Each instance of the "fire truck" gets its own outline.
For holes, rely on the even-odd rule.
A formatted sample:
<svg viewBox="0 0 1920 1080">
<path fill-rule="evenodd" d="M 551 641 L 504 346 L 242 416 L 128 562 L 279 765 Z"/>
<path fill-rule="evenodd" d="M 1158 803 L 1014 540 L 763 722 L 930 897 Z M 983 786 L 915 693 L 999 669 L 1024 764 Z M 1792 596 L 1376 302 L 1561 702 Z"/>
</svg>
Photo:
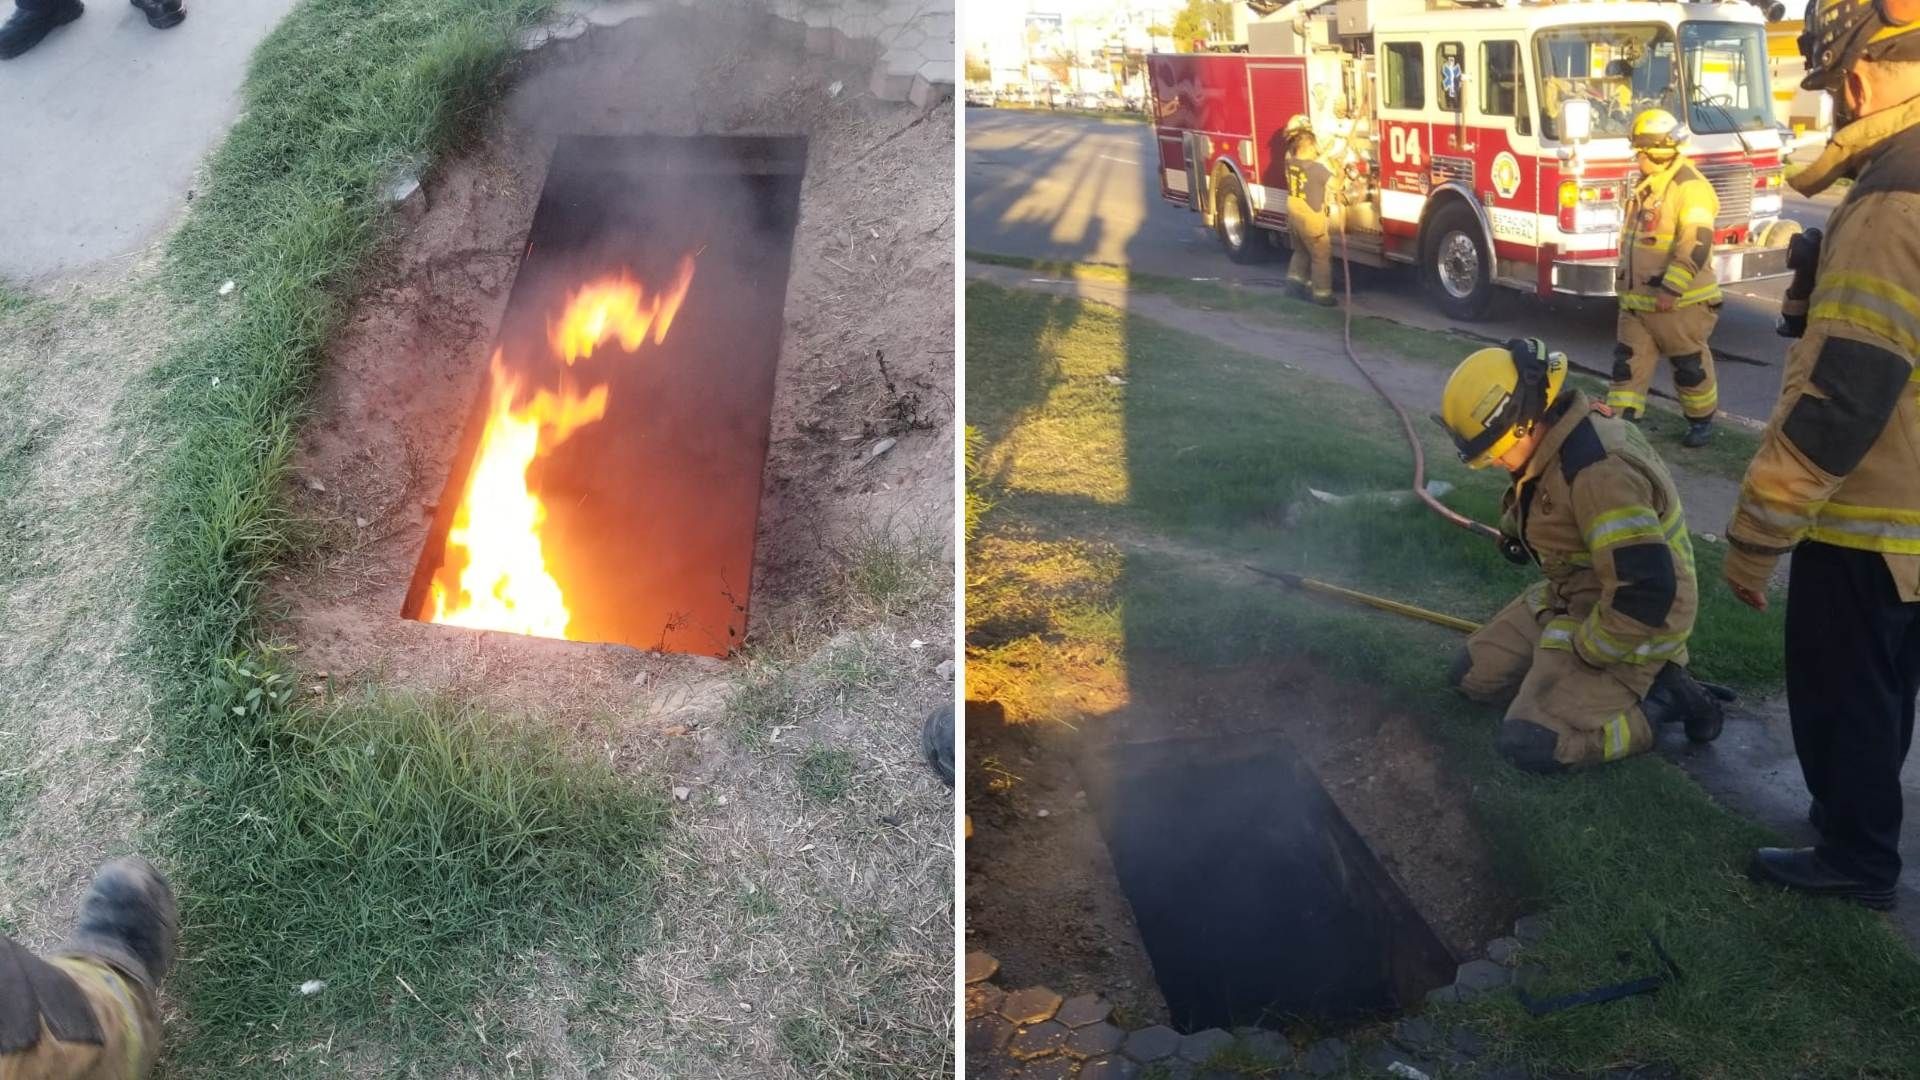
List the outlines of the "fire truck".
<svg viewBox="0 0 1920 1080">
<path fill-rule="evenodd" d="M 1784 141 L 1774 119 L 1765 12 L 1746 0 L 1711 3 L 1636 0 L 1436 6 L 1439 0 L 1296 0 L 1247 25 L 1247 51 L 1150 55 L 1152 105 L 1163 199 L 1197 212 L 1235 261 L 1255 262 L 1283 242 L 1287 225 L 1284 131 L 1297 115 L 1310 120 L 1330 165 L 1345 178 L 1334 204 L 1352 262 L 1368 265 L 1412 264 L 1443 311 L 1463 321 L 1483 316 L 1498 287 L 1546 298 L 1614 296 L 1623 207 L 1638 177 L 1628 138 L 1632 116 L 1652 106 L 1670 110 L 1693 132 L 1686 152 L 1716 189 L 1720 204 L 1713 259 L 1718 281 L 1729 283 L 1785 274 L 1787 242 L 1799 226 L 1782 218 Z"/>
</svg>

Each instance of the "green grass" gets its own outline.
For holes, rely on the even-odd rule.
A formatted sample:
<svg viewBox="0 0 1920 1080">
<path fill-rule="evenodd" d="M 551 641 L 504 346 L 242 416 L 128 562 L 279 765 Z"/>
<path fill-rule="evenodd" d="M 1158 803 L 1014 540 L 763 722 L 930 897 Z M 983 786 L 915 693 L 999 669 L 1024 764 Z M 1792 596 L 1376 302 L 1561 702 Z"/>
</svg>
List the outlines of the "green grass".
<svg viewBox="0 0 1920 1080">
<path fill-rule="evenodd" d="M 802 793 L 806 798 L 819 802 L 832 802 L 844 798 L 852 787 L 856 761 L 851 753 L 843 749 L 815 745 L 805 751 L 795 765 L 796 780 Z"/>
<path fill-rule="evenodd" d="M 966 255 L 973 262 L 1019 268 L 1062 278 L 1124 285 L 1130 290 L 1166 296 L 1187 307 L 1229 312 L 1293 330 L 1308 330 L 1337 339 L 1343 331 L 1344 313 L 1294 298 L 1275 288 L 1227 281 L 1202 281 L 1136 272 L 1120 266 L 1038 259 L 973 251 Z M 1722 422 L 1709 446 L 1696 450 L 1680 447 L 1687 425 L 1674 404 L 1656 399 L 1642 430 L 1672 464 L 1698 473 L 1739 481 L 1759 446 L 1758 433 Z M 1377 316 L 1356 315 L 1351 326 L 1354 342 L 1401 358 L 1449 370 L 1469 353 L 1492 342 L 1474 334 L 1426 330 Z M 1576 383 L 1597 396 L 1605 396 L 1605 382 L 1591 374 L 1577 373 Z M 1575 357 L 1593 367 L 1612 358 Z"/>
<path fill-rule="evenodd" d="M 897 615 L 906 612 L 945 583 L 938 564 L 939 545 L 923 532 L 900 535 L 883 527 L 873 526 L 857 530 L 848 543 L 845 560 L 846 593 L 876 613 Z"/>
<path fill-rule="evenodd" d="M 1741 867 L 1765 832 L 1714 805 L 1677 767 L 1653 755 L 1559 779 L 1531 778 L 1507 767 L 1491 748 L 1492 714 L 1445 692 L 1443 675 L 1459 634 L 1247 582 L 1233 573 L 1244 560 L 1283 566 L 1473 616 L 1485 616 L 1530 578 L 1477 540 L 1417 508 L 1350 504 L 1285 514 L 1306 486 L 1343 491 L 1404 484 L 1408 457 L 1382 407 L 1363 393 L 1325 384 L 1101 306 L 973 284 L 968 298 L 968 418 L 982 433 L 978 480 L 996 499 L 969 551 L 969 694 L 1002 698 L 1014 719 L 1091 724 L 1126 697 L 1131 664 L 1227 668 L 1303 656 L 1331 675 L 1374 687 L 1387 705 L 1424 715 L 1485 832 L 1503 879 L 1527 909 L 1548 914 L 1554 931 L 1528 957 L 1548 970 L 1541 993 L 1565 993 L 1621 978 L 1620 952 L 1645 956 L 1644 932 L 1657 932 L 1688 976 L 1659 995 L 1532 1020 L 1507 996 L 1448 1009 L 1531 1069 L 1596 1071 L 1635 1062 L 1668 1062 L 1690 1077 L 1905 1076 L 1920 1070 L 1920 964 L 1882 920 L 1842 904 L 1804 901 L 1747 884 Z M 1781 668 L 1779 619 L 1739 609 L 1717 584 L 1716 548 L 1700 544 L 1703 613 L 1694 643 L 1698 670 L 1758 690 L 1777 689 Z M 1485 519 L 1500 481 L 1443 463 L 1437 475 L 1462 484 L 1451 503 Z"/>
<path fill-rule="evenodd" d="M 171 1059 L 182 1073 L 331 1072 L 319 1051 L 340 1032 L 431 1073 L 461 1061 L 501 1069 L 506 1048 L 468 1013 L 476 995 L 502 990 L 506 972 L 534 949 L 593 954 L 601 966 L 619 963 L 652 896 L 651 858 L 667 819 L 655 790 L 564 753 L 531 723 L 504 725 L 457 704 L 362 696 L 322 707 L 292 693 L 292 674 L 250 657 L 263 583 L 304 534 L 279 495 L 318 362 L 387 221 L 377 190 L 399 169 L 421 167 L 457 144 L 497 97 L 516 32 L 544 9 L 541 0 L 305 0 L 258 49 L 244 89 L 244 116 L 209 162 L 193 211 L 169 245 L 164 277 L 191 330 L 166 351 L 143 422 L 170 437 L 154 478 L 151 584 L 141 600 L 163 757 L 144 777 L 188 928 L 186 960 L 175 988 L 193 1032 Z M 324 993 L 300 998 L 291 988 L 313 977 L 328 981 Z M 216 301 L 216 286 L 231 277 L 240 290 Z"/>
</svg>

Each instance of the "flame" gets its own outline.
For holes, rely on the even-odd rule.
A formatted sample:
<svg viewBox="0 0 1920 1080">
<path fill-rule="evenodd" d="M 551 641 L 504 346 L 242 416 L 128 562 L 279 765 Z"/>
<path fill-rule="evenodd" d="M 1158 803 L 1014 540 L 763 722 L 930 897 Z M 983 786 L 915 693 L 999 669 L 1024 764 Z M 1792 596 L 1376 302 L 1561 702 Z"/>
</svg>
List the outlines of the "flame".
<svg viewBox="0 0 1920 1080">
<path fill-rule="evenodd" d="M 604 418 L 609 394 L 605 383 L 583 389 L 571 378 L 558 378 L 558 389 L 538 388 L 524 401 L 528 381 L 510 369 L 497 349 L 490 363 L 489 403 L 484 428 L 447 538 L 445 559 L 431 581 L 429 622 L 565 639 L 571 616 L 562 590 L 551 573 L 541 534 L 548 515 L 540 496 L 527 483 L 529 469 L 580 429 Z M 572 293 L 559 319 L 549 324 L 548 337 L 557 363 L 570 366 L 616 336 L 625 352 L 634 353 L 646 340 L 661 344 L 690 286 L 694 265 L 692 257 L 682 258 L 674 282 L 651 297 L 625 274 L 592 282 Z"/>
<path fill-rule="evenodd" d="M 598 280 L 575 292 L 558 322 L 549 324 L 549 340 L 554 353 L 570 366 L 581 357 L 591 357 L 595 348 L 617 334 L 624 351 L 633 352 L 651 335 L 655 344 L 662 343 L 691 283 L 694 266 L 692 256 L 681 259 L 675 279 L 666 290 L 647 298 L 643 287 L 623 274 L 618 278 Z"/>
</svg>

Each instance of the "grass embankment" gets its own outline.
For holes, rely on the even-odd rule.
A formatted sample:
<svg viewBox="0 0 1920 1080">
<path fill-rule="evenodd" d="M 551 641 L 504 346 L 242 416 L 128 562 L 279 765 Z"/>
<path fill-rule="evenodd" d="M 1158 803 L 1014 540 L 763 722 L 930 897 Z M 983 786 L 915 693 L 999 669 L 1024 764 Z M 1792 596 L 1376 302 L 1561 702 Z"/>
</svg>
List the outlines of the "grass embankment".
<svg viewBox="0 0 1920 1080">
<path fill-rule="evenodd" d="M 1802 901 L 1748 885 L 1741 867 L 1764 832 L 1717 807 L 1674 765 L 1650 756 L 1565 778 L 1533 779 L 1508 768 L 1490 748 L 1494 716 L 1445 692 L 1443 675 L 1460 635 L 1378 614 L 1335 607 L 1234 573 L 1243 561 L 1278 566 L 1475 617 L 1487 616 L 1531 578 L 1487 545 L 1415 506 L 1311 502 L 1306 487 L 1348 493 L 1404 486 L 1408 461 L 1393 417 L 1374 399 L 1097 305 L 974 284 L 968 292 L 968 418 L 981 431 L 977 481 L 991 500 L 968 563 L 969 695 L 1001 698 L 1016 719 L 1090 724 L 1124 698 L 1131 657 L 1214 667 L 1306 655 L 1332 673 L 1377 687 L 1390 704 L 1427 715 L 1515 890 L 1554 930 L 1528 957 L 1548 970 L 1539 992 L 1560 994 L 1627 977 L 1618 953 L 1646 957 L 1645 932 L 1657 932 L 1688 977 L 1657 995 L 1532 1021 L 1509 996 L 1458 1008 L 1512 1056 L 1534 1068 L 1600 1069 L 1635 1062 L 1671 1062 L 1686 1076 L 1910 1076 L 1920 1065 L 1920 1031 L 1910 1022 L 1920 963 L 1879 919 L 1839 904 Z M 1719 547 L 1696 540 L 1704 606 L 1693 650 L 1699 672 L 1753 689 L 1777 687 L 1782 661 L 1779 620 L 1737 606 L 1718 583 Z M 1493 514 L 1500 479 L 1463 471 L 1440 451 L 1436 432 L 1428 448 L 1438 476 L 1460 485 L 1450 503 L 1485 521 Z"/>
<path fill-rule="evenodd" d="M 536 950 L 615 965 L 652 901 L 653 862 L 667 815 L 661 794 L 543 739 L 443 702 L 395 700 L 366 692 L 313 696 L 281 665 L 253 651 L 262 583 L 304 540 L 279 494 L 316 363 L 384 226 L 379 189 L 400 170 L 424 166 L 460 138 L 496 96 L 515 33 L 543 10 L 541 0 L 306 0 L 259 49 L 245 87 L 245 115 L 210 162 L 192 214 L 170 244 L 166 278 L 191 330 L 167 351 L 144 422 L 172 435 L 154 475 L 152 574 L 142 613 L 152 661 L 162 758 L 146 775 L 162 847 L 181 893 L 187 957 L 176 985 L 187 1023 L 171 1054 L 177 1070 L 232 1075 L 320 1071 L 363 1052 L 436 1076 L 463 1062 L 502 1071 L 496 1018 L 470 1008 Z M 312 997 L 293 992 L 306 979 L 328 984 Z M 238 292 L 215 299 L 228 278 Z"/>
<path fill-rule="evenodd" d="M 1184 306 L 1233 313 L 1297 330 L 1306 330 L 1338 337 L 1343 330 L 1344 313 L 1288 296 L 1285 292 L 1267 285 L 1245 285 L 1231 281 L 1203 281 L 1137 272 L 1120 266 L 969 252 L 966 257 L 973 262 L 1025 269 L 1059 278 L 1123 285 L 1130 291 L 1163 295 Z M 1651 442 L 1673 464 L 1702 474 L 1740 481 L 1760 442 L 1756 432 L 1727 423 L 1720 424 L 1711 443 L 1703 449 L 1686 449 L 1679 443 L 1688 426 L 1675 403 L 1656 397 L 1642 427 Z M 1356 314 L 1351 327 L 1355 344 L 1400 358 L 1449 370 L 1470 352 L 1493 341 L 1469 332 L 1444 332 L 1409 326 L 1383 317 Z M 1573 363 L 1591 373 L 1610 370 L 1612 357 L 1574 355 Z M 1598 397 L 1605 394 L 1604 380 L 1583 372 L 1574 376 L 1579 386 Z M 1551 330 L 1545 338 L 1552 346 Z M 1725 523 L 1711 523 L 1710 530 Z"/>
</svg>

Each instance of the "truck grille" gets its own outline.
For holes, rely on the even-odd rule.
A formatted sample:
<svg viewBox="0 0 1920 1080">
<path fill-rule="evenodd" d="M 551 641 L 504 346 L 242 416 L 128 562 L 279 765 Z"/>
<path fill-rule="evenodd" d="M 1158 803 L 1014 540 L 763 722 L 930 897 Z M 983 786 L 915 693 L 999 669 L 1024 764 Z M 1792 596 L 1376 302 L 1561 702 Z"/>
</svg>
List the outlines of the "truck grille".
<svg viewBox="0 0 1920 1080">
<path fill-rule="evenodd" d="M 1755 169 L 1748 163 L 1700 166 L 1700 171 L 1713 186 L 1719 201 L 1719 213 L 1715 227 L 1722 229 L 1746 224 L 1749 220 L 1754 189 Z"/>
<path fill-rule="evenodd" d="M 1431 181 L 1435 184 L 1452 181 L 1460 183 L 1471 189 L 1474 182 L 1474 161 L 1470 158 L 1438 155 L 1434 155 L 1430 162 Z"/>
</svg>

